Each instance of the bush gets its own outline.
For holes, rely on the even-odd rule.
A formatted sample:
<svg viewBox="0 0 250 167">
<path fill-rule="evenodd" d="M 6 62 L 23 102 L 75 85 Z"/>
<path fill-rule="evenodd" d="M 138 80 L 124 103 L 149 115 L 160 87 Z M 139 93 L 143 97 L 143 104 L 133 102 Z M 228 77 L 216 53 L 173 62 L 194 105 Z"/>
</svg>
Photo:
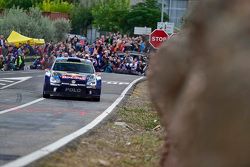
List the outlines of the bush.
<svg viewBox="0 0 250 167">
<path fill-rule="evenodd" d="M 37 8 L 30 8 L 28 13 L 22 9 L 18 8 L 12 8 L 7 10 L 6 11 L 5 9 L 3 18 L 0 22 L 0 33 L 7 37 L 11 32 L 13 30 L 14 30 L 26 36 L 34 38 L 44 38 L 46 42 L 47 41 L 58 41 L 64 39 L 63 37 L 66 33 L 70 31 L 70 25 L 69 21 L 65 20 L 58 20 L 54 22 L 50 20 L 46 17 L 43 17 L 40 10 Z"/>
<path fill-rule="evenodd" d="M 58 42 L 59 41 L 65 40 L 66 36 L 66 35 L 70 30 L 71 29 L 70 22 L 68 20 L 64 19 L 59 19 L 55 21 L 53 22 L 55 23 L 53 23 L 56 30 L 55 34 L 55 38 Z"/>
<path fill-rule="evenodd" d="M 43 2 L 38 5 L 41 10 L 47 12 L 54 12 L 69 13 L 71 12 L 74 6 L 74 5 L 68 2 L 60 0 L 56 0 L 52 1 L 48 0 L 43 0 Z"/>
</svg>

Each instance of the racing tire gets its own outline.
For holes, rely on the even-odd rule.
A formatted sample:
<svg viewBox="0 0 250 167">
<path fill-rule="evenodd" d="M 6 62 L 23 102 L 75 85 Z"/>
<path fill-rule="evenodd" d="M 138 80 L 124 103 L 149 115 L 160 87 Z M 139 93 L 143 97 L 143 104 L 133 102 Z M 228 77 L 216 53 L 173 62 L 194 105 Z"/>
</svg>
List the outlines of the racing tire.
<svg viewBox="0 0 250 167">
<path fill-rule="evenodd" d="M 50 98 L 50 94 L 46 94 L 43 90 L 43 98 Z"/>
</svg>

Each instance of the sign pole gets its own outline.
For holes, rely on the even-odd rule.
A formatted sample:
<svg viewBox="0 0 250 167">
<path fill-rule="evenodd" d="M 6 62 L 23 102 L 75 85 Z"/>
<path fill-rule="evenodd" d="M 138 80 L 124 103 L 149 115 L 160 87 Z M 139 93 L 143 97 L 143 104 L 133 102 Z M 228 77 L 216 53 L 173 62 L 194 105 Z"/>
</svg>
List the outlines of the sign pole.
<svg viewBox="0 0 250 167">
<path fill-rule="evenodd" d="M 169 0 L 169 21 L 171 18 L 171 10 L 172 4 L 172 0 Z"/>
<path fill-rule="evenodd" d="M 163 22 L 163 18 L 164 10 L 164 2 L 163 4 L 164 0 L 162 0 L 161 15 L 161 22 Z"/>
</svg>

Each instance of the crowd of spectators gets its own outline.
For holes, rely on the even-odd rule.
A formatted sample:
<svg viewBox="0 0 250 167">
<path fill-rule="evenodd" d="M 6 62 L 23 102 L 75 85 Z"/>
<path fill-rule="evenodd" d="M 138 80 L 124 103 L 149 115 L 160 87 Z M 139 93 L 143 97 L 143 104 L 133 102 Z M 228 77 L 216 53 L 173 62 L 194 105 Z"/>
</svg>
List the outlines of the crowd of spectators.
<svg viewBox="0 0 250 167">
<path fill-rule="evenodd" d="M 27 55 L 29 51 L 28 52 L 30 46 L 23 47 L 25 46 L 24 45 L 20 45 L 19 47 L 13 45 L 9 45 L 4 38 L 3 35 L 0 35 L 0 70 L 6 70 L 4 71 L 11 70 L 20 70 L 24 69 L 25 63 L 24 65 L 24 61 L 25 55 Z"/>
<path fill-rule="evenodd" d="M 68 36 L 67 40 L 57 43 L 49 42 L 41 46 L 31 46 L 27 44 L 16 46 L 12 45 L 8 45 L 3 36 L 0 36 L 0 69 L 5 70 L 17 70 L 24 69 L 25 64 L 25 60 L 31 55 L 35 55 L 40 56 L 33 63 L 30 67 L 33 69 L 45 69 L 51 67 L 56 57 L 77 57 L 81 58 L 88 59 L 93 62 L 96 71 L 103 72 L 116 72 L 123 73 L 140 74 L 144 74 L 145 70 L 147 66 L 147 58 L 142 54 L 148 51 L 146 45 L 145 41 L 142 36 L 136 37 L 130 37 L 118 33 L 114 34 L 110 34 L 106 36 L 102 36 L 92 43 L 88 43 L 85 38 L 81 38 L 75 35 Z M 134 52 L 141 53 L 139 54 L 131 54 Z"/>
</svg>

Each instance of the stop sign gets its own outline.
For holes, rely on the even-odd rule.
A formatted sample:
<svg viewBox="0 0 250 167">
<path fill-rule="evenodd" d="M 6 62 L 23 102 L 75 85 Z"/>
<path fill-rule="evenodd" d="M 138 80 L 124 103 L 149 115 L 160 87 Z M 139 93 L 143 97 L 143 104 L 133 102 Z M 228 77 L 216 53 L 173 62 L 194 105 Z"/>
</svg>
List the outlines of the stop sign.
<svg viewBox="0 0 250 167">
<path fill-rule="evenodd" d="M 158 49 L 164 41 L 168 39 L 169 37 L 169 36 L 165 31 L 160 29 L 158 29 L 154 30 L 150 35 L 150 37 L 149 41 L 152 46 L 156 49 Z"/>
</svg>

